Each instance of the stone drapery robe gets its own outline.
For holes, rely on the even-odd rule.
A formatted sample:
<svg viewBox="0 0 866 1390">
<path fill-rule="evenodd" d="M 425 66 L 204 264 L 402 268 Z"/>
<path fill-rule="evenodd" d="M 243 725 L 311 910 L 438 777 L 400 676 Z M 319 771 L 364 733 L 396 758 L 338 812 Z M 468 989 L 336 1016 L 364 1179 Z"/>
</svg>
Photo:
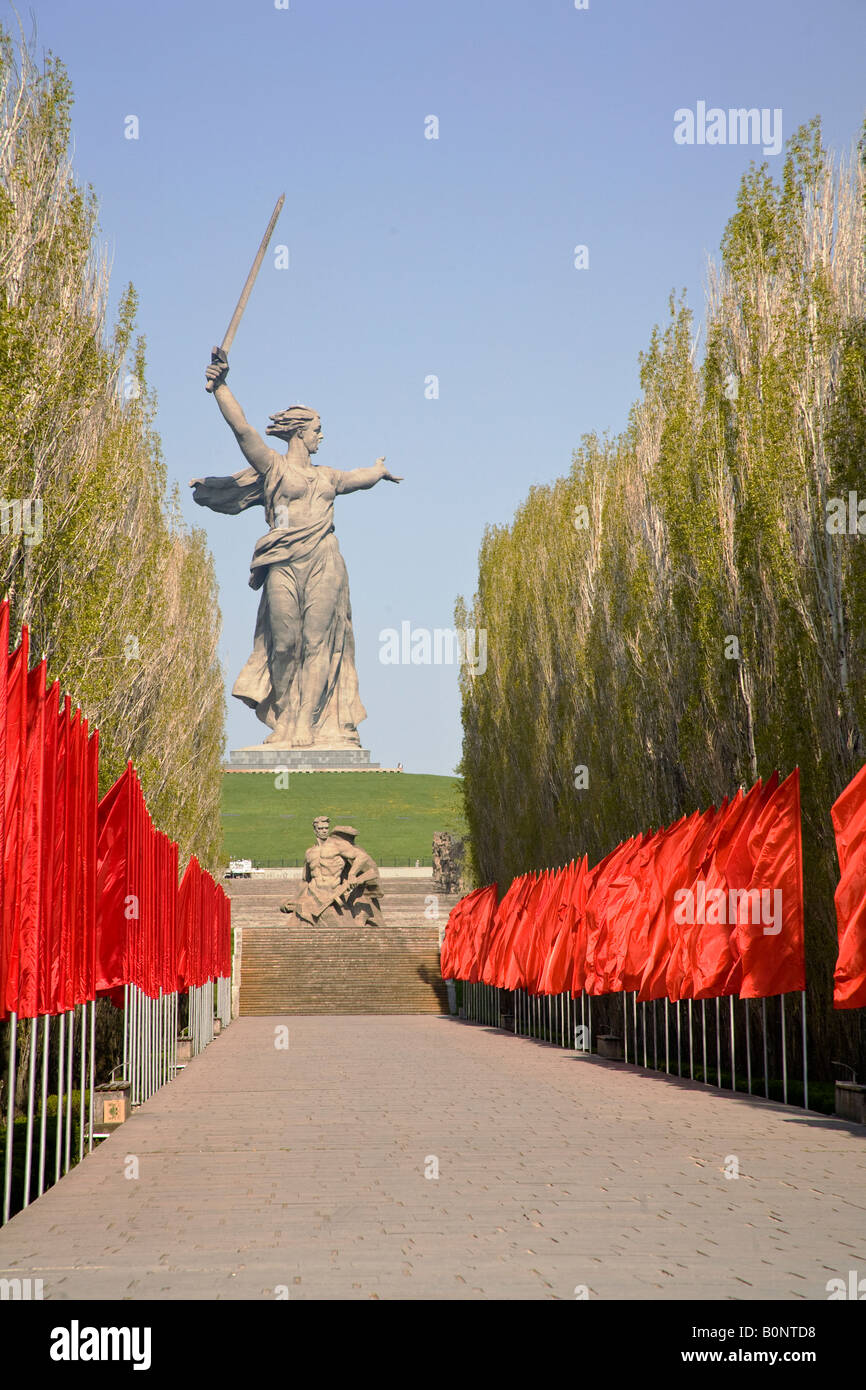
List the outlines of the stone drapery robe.
<svg viewBox="0 0 866 1390">
<path fill-rule="evenodd" d="M 279 718 L 293 720 L 299 708 L 299 685 L 304 653 L 301 649 L 287 690 L 274 690 L 272 657 L 279 619 L 271 611 L 266 582 L 271 567 L 281 567 L 293 597 L 296 593 L 302 628 L 305 608 L 313 598 L 320 615 L 324 597 L 327 614 L 323 636 L 328 650 L 328 670 L 324 693 L 315 717 L 313 747 L 360 747 L 357 724 L 367 716 L 358 692 L 348 575 L 334 535 L 333 503 L 346 473 L 317 464 L 311 475 L 290 464 L 286 456 L 271 450 L 271 464 L 265 473 L 250 466 L 228 477 L 207 477 L 194 484 L 193 499 L 198 504 L 225 514 L 237 514 L 254 506 L 264 506 L 270 529 L 256 544 L 251 564 L 250 587 L 262 591 L 257 617 L 253 650 L 234 684 L 232 694 L 254 709 L 258 718 L 273 730 Z"/>
</svg>

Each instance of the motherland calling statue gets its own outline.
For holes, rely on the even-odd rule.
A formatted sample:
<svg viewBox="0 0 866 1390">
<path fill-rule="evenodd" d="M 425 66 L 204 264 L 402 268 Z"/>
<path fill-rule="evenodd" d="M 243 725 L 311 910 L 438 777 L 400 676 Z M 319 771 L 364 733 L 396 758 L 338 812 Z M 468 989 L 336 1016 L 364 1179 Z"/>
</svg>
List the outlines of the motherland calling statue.
<svg viewBox="0 0 866 1390">
<path fill-rule="evenodd" d="M 287 444 L 285 455 L 270 447 L 248 421 L 225 380 L 228 370 L 227 352 L 283 202 L 279 200 L 221 348 L 214 348 L 206 382 L 250 467 L 229 477 L 208 477 L 191 481 L 195 503 L 223 513 L 237 514 L 253 506 L 264 506 L 269 532 L 255 544 L 249 586 L 261 592 L 252 653 L 235 682 L 232 694 L 250 706 L 271 731 L 263 742 L 281 749 L 361 747 L 357 724 L 367 716 L 358 692 L 347 570 L 334 533 L 334 497 L 372 487 L 382 479 L 398 483 L 379 457 L 373 467 L 344 471 L 312 463 L 323 436 L 318 412 L 297 404 L 272 415 L 266 434 Z"/>
</svg>

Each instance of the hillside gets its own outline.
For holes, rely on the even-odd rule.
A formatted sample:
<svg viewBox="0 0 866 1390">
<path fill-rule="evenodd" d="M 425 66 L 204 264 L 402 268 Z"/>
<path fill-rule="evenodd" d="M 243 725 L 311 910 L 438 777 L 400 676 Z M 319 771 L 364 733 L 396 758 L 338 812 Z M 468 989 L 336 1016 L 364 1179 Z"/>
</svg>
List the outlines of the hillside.
<svg viewBox="0 0 866 1390">
<path fill-rule="evenodd" d="M 225 773 L 223 777 L 222 818 L 224 858 L 251 858 L 256 866 L 301 864 L 306 849 L 313 843 L 312 819 L 319 814 L 330 815 L 332 825 L 346 823 L 358 827 L 358 840 L 381 866 L 415 864 L 430 865 L 433 831 L 465 832 L 460 807 L 460 780 L 453 777 L 398 773 L 290 773 L 287 788 L 276 788 L 273 773 Z"/>
</svg>

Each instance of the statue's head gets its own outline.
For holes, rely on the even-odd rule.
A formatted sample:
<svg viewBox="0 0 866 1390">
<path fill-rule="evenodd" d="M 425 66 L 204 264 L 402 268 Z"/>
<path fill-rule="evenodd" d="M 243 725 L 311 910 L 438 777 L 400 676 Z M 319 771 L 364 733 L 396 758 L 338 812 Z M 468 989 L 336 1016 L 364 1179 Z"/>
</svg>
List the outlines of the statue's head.
<svg viewBox="0 0 866 1390">
<path fill-rule="evenodd" d="M 315 818 L 313 822 L 313 828 L 317 841 L 323 842 L 328 838 L 330 821 L 328 816 L 321 816 Z"/>
<path fill-rule="evenodd" d="M 322 439 L 321 423 L 319 414 L 311 408 L 301 405 L 294 405 L 270 417 L 272 423 L 266 429 L 266 434 L 288 442 L 297 436 L 311 454 L 316 452 Z"/>
</svg>

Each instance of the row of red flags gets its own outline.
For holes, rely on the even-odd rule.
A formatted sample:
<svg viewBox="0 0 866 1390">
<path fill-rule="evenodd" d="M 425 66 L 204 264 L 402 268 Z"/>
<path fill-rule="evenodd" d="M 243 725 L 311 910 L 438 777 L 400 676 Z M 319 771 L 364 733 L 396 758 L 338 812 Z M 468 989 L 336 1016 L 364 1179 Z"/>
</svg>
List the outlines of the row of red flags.
<svg viewBox="0 0 866 1390">
<path fill-rule="evenodd" d="M 442 976 L 544 994 L 637 992 L 639 999 L 704 999 L 727 995 L 755 999 L 805 988 L 803 889 L 799 769 L 780 784 L 777 774 L 723 804 L 622 843 L 591 869 L 585 858 L 559 870 L 524 874 L 514 880 L 500 903 L 496 884 L 471 892 L 456 905 L 449 918 L 442 950 Z M 866 838 L 866 810 L 861 831 Z"/>
<path fill-rule="evenodd" d="M 55 684 L 47 686 L 45 660 L 29 670 L 29 637 L 25 626 L 17 649 L 8 656 L 9 611 L 7 602 L 0 604 L 0 1003 L 0 1018 L 14 1011 L 20 1018 L 62 1012 L 101 993 L 120 998 L 124 984 L 136 984 L 151 997 L 200 984 L 230 972 L 230 904 L 223 890 L 193 857 L 178 885 L 178 847 L 153 825 L 132 764 L 99 802 L 98 797 L 98 735 Z"/>
</svg>

